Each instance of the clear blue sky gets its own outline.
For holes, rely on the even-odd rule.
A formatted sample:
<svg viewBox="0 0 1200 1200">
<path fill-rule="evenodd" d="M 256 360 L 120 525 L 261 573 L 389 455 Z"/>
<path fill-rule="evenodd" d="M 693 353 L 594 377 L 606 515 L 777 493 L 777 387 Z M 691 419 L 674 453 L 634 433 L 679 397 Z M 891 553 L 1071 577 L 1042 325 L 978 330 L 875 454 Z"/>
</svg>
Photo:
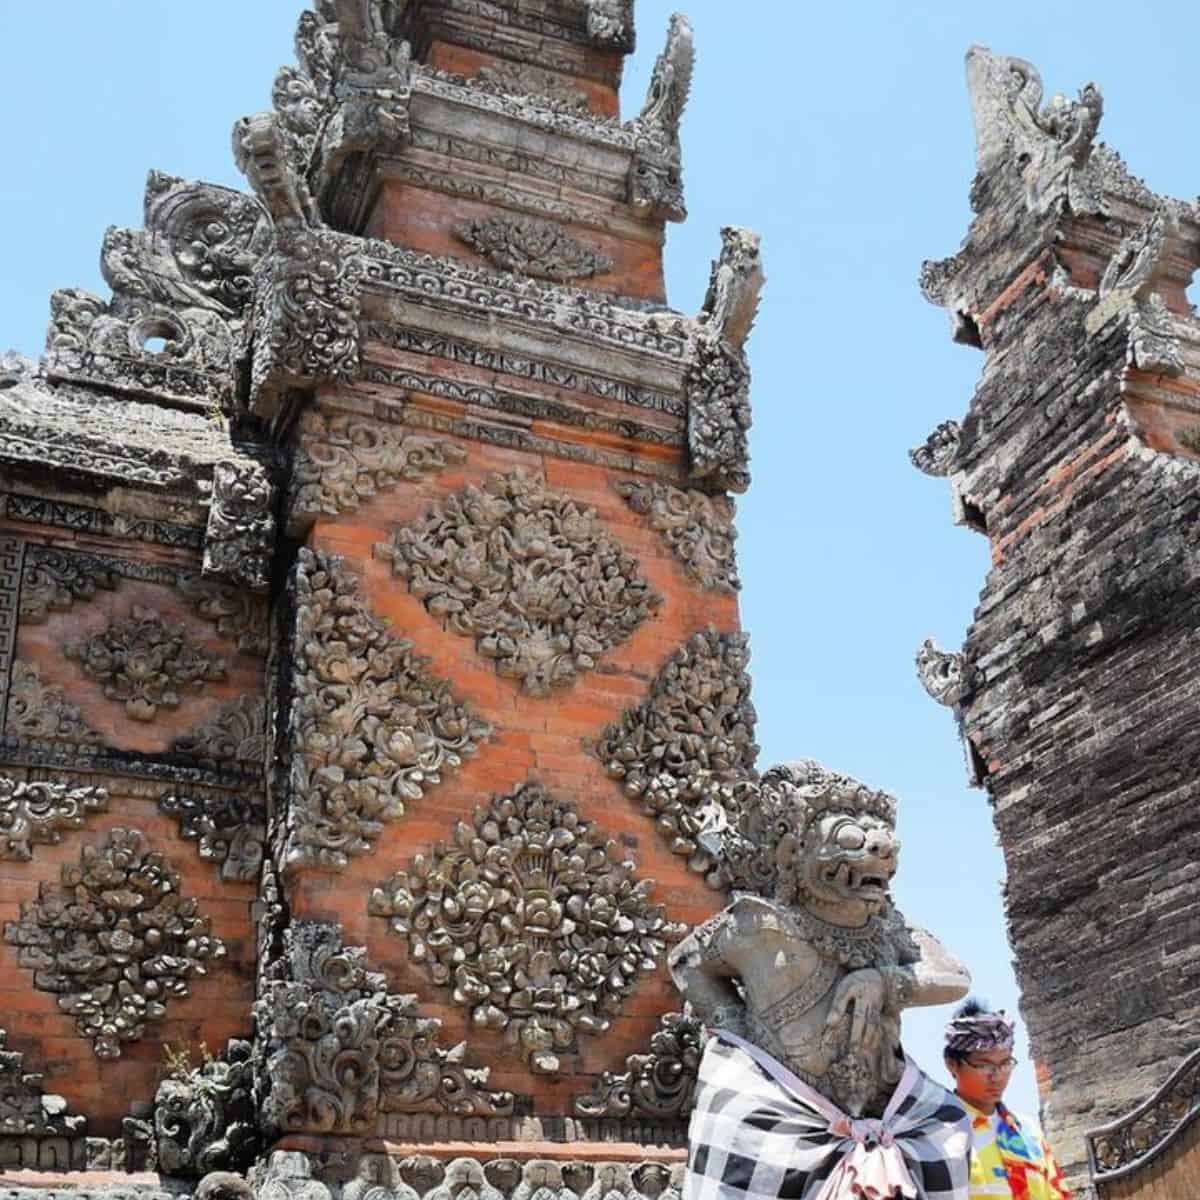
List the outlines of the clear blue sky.
<svg viewBox="0 0 1200 1200">
<path fill-rule="evenodd" d="M 768 282 L 751 349 L 754 372 L 753 489 L 740 503 L 743 618 L 751 636 L 763 763 L 809 755 L 899 795 L 904 846 L 896 894 L 908 917 L 930 928 L 970 964 L 979 993 L 1012 1010 L 1017 1002 L 999 901 L 1003 869 L 983 792 L 968 790 L 951 715 L 925 698 L 913 674 L 912 652 L 927 634 L 957 648 L 988 568 L 983 538 L 951 526 L 947 488 L 910 468 L 905 452 L 943 419 L 963 415 L 982 363 L 977 352 L 951 344 L 945 315 L 923 302 L 914 283 L 922 258 L 951 254 L 966 231 L 974 151 L 961 60 L 972 41 L 1035 61 L 1050 95 L 1095 79 L 1108 107 L 1100 133 L 1155 190 L 1192 197 L 1200 186 L 1200 107 L 1195 80 L 1200 41 L 1200 6 L 1176 2 L 1059 4 L 1025 0 L 978 4 L 864 1 L 827 6 L 792 0 L 690 0 L 699 62 L 684 131 L 689 223 L 669 231 L 668 274 L 671 303 L 689 313 L 699 307 L 721 224 L 743 224 L 761 232 Z M 268 107 L 274 69 L 293 60 L 290 38 L 301 0 L 140 0 L 76 0 L 40 5 L 0 2 L 0 126 L 4 131 L 4 190 L 0 202 L 0 346 L 40 354 L 52 288 L 78 285 L 107 295 L 96 265 L 106 225 L 140 226 L 142 185 L 148 167 L 243 187 L 229 153 L 229 130 L 236 117 Z M 628 69 L 623 111 L 636 112 L 672 6 L 664 0 L 637 0 L 640 48 Z M 928 1067 L 940 1073 L 940 1010 L 906 1018 L 908 1048 Z M 1035 1105 L 1031 1077 L 1024 1066 L 1009 1097 L 1027 1110 Z"/>
</svg>

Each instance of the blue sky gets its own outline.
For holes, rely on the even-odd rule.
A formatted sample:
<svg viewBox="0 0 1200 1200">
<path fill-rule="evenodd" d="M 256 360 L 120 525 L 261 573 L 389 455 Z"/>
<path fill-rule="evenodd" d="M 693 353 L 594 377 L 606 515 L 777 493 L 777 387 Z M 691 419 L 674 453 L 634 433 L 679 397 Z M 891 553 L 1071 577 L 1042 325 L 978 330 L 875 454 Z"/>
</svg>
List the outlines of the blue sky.
<svg viewBox="0 0 1200 1200">
<path fill-rule="evenodd" d="M 667 257 L 670 300 L 681 311 L 698 309 L 723 224 L 743 224 L 761 232 L 768 284 L 750 349 L 754 370 L 753 489 L 740 503 L 743 621 L 750 632 L 763 764 L 808 755 L 898 794 L 903 851 L 896 895 L 909 918 L 933 930 L 971 966 L 978 992 L 1012 1011 L 1017 1003 L 999 900 L 1003 872 L 984 793 L 968 789 L 951 715 L 924 697 L 912 669 L 913 651 L 930 634 L 958 647 L 989 564 L 984 538 L 952 526 L 947 488 L 910 468 L 905 452 L 940 421 L 964 413 L 982 362 L 978 352 L 951 344 L 946 316 L 921 300 L 915 281 L 922 258 L 949 255 L 966 232 L 974 150 L 961 59 L 972 41 L 1031 59 L 1041 70 L 1048 95 L 1098 81 L 1107 101 L 1101 134 L 1155 190 L 1192 197 L 1200 186 L 1200 101 L 1195 83 L 1200 7 L 1188 4 L 1067 3 L 941 4 L 871 0 L 829 6 L 778 0 L 690 0 L 699 62 L 684 130 L 689 222 L 670 231 Z M 292 60 L 291 33 L 301 0 L 207 0 L 203 5 L 126 0 L 31 4 L 0 3 L 0 126 L 5 130 L 5 187 L 0 199 L 0 345 L 39 354 L 53 288 L 77 285 L 108 295 L 97 266 L 106 225 L 140 226 L 143 179 L 149 167 L 242 187 L 228 148 L 234 118 L 267 107 L 274 71 Z M 672 6 L 664 0 L 638 0 L 639 50 L 628 68 L 623 111 L 636 112 Z M 937 1074 L 944 1009 L 906 1017 L 908 1049 Z M 1019 1106 L 1036 1107 L 1031 1075 L 1024 1064 L 1009 1096 Z"/>
</svg>

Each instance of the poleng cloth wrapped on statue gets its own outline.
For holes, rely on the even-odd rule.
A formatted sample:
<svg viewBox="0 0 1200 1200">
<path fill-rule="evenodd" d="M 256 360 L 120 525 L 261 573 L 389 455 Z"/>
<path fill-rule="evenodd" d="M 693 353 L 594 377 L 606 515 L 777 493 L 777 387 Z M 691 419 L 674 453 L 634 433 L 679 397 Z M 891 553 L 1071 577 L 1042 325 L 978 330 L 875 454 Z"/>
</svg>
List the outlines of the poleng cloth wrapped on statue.
<svg viewBox="0 0 1200 1200">
<path fill-rule="evenodd" d="M 771 1056 L 731 1032 L 715 1030 L 702 1058 L 689 1134 L 689 1159 L 682 1200 L 939 1200 L 967 1200 L 971 1121 L 957 1099 L 908 1061 L 901 1080 L 880 1119 L 852 1119 Z"/>
</svg>

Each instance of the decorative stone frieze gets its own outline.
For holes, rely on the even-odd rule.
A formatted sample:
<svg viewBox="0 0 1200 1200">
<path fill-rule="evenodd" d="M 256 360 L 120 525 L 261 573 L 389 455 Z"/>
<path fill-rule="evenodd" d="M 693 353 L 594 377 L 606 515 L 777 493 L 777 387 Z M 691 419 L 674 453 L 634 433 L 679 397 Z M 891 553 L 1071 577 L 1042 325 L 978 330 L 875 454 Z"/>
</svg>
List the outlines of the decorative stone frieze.
<svg viewBox="0 0 1200 1200">
<path fill-rule="evenodd" d="M 476 86 L 512 95 L 526 96 L 533 102 L 545 107 L 568 112 L 581 113 L 588 109 L 587 93 L 574 86 L 562 75 L 536 67 L 528 63 L 498 60 L 480 68 L 471 81 Z"/>
<path fill-rule="evenodd" d="M 260 1044 L 266 1048 L 264 1069 L 258 1076 L 260 1111 L 268 1128 L 279 1133 L 296 1132 L 362 1134 L 373 1131 L 380 1112 L 439 1112 L 485 1115 L 511 1112 L 513 1100 L 510 1093 L 484 1091 L 489 1071 L 461 1066 L 464 1047 L 441 1048 L 437 1036 L 442 1022 L 418 1015 L 416 996 L 389 994 L 384 976 L 370 968 L 364 947 L 344 947 L 337 925 L 295 921 L 284 934 L 284 972 L 267 982 L 254 1010 Z"/>
<path fill-rule="evenodd" d="M 290 536 L 300 537 L 319 515 L 335 516 L 356 510 L 361 503 L 404 482 L 418 482 L 464 460 L 467 453 L 453 441 L 429 437 L 375 420 L 311 408 L 302 415 L 291 479 L 288 507 Z"/>
<path fill-rule="evenodd" d="M 293 581 L 296 610 L 293 694 L 288 726 L 292 749 L 291 778 L 283 863 L 342 870 L 353 856 L 364 854 L 388 822 L 404 814 L 405 802 L 419 799 L 491 733 L 491 727 L 454 698 L 449 683 L 430 674 L 410 641 L 394 636 L 358 597 L 358 582 L 337 557 L 301 549 Z"/>
<path fill-rule="evenodd" d="M 593 751 L 630 798 L 638 801 L 677 855 L 686 856 L 692 869 L 705 874 L 714 887 L 722 883 L 713 858 L 697 841 L 705 807 L 714 804 L 735 808 L 738 789 L 756 778 L 754 766 L 758 748 L 753 739 L 756 717 L 750 698 L 747 634 L 720 633 L 711 627 L 695 635 L 674 654 L 656 676 L 642 705 L 625 710 L 618 724 L 606 726 Z"/>
<path fill-rule="evenodd" d="M 261 798 L 252 792 L 216 791 L 176 788 L 162 794 L 157 802 L 161 811 L 179 820 L 180 836 L 196 842 L 200 858 L 220 865 L 221 877 L 227 881 L 252 883 L 257 881 L 264 857 L 266 836 L 266 816 Z"/>
<path fill-rule="evenodd" d="M 7 707 L 6 732 L 20 738 L 63 741 L 82 746 L 100 744 L 102 735 L 86 723 L 77 707 L 68 701 L 62 688 L 42 681 L 39 667 L 33 662 L 18 658 L 13 660 Z"/>
<path fill-rule="evenodd" d="M 592 669 L 603 652 L 626 640 L 662 603 L 638 571 L 638 563 L 605 533 L 595 511 L 564 494 L 548 490 L 541 479 L 519 470 L 490 476 L 481 487 L 470 486 L 435 505 L 422 519 L 397 529 L 390 545 L 378 545 L 375 552 L 392 563 L 393 572 L 452 632 L 474 639 L 479 654 L 494 661 L 501 675 L 519 680 L 525 693 L 546 697 L 554 687 L 570 686 L 580 672 Z"/>
<path fill-rule="evenodd" d="M 265 591 L 269 584 L 270 568 L 275 546 L 274 490 L 268 471 L 262 464 L 249 459 L 217 463 L 213 472 L 211 500 L 205 538 L 203 568 L 204 574 L 224 577 L 253 591 Z"/>
<path fill-rule="evenodd" d="M 43 1075 L 24 1071 L 24 1053 L 7 1049 L 7 1031 L 0 1027 L 0 1139 L 20 1138 L 63 1138 L 80 1137 L 86 1132 L 87 1122 L 86 1117 L 71 1113 L 67 1102 L 62 1096 L 45 1093 L 42 1088 Z M 7 1164 L 0 1158 L 0 1167 Z"/>
<path fill-rule="evenodd" d="M 142 1038 L 146 1023 L 163 1017 L 170 998 L 188 996 L 191 979 L 207 974 L 209 964 L 225 956 L 224 942 L 211 935 L 208 918 L 201 916 L 197 902 L 182 896 L 179 877 L 161 853 L 151 849 L 144 834 L 134 829 L 112 829 L 103 844 L 85 844 L 77 866 L 63 864 L 61 886 L 43 882 L 37 900 L 22 902 L 20 919 L 5 924 L 5 942 L 18 948 L 18 964 L 34 972 L 34 986 L 56 995 L 60 1010 L 75 1017 L 79 1035 L 91 1039 L 96 1056 L 104 1060 L 120 1057 L 122 1044 Z"/>
<path fill-rule="evenodd" d="M 1039 214 L 1067 203 L 1075 213 L 1094 213 L 1100 210 L 1100 188 L 1093 172 L 1088 170 L 1094 140 L 1103 111 L 1103 98 L 1094 84 L 1086 84 L 1075 102 L 1058 95 L 1042 109 L 1043 83 L 1035 67 L 1021 59 L 994 55 L 983 47 L 975 46 L 969 51 L 967 61 L 968 85 L 975 123 L 978 169 L 983 173 L 1004 160 L 1021 173 L 1028 210 Z"/>
<path fill-rule="evenodd" d="M 212 1171 L 241 1170 L 251 1163 L 260 1143 L 254 1104 L 252 1046 L 247 1040 L 231 1039 L 220 1057 L 208 1057 L 198 1067 L 171 1073 L 158 1085 L 154 1106 L 154 1127 L 159 1170 L 165 1174 L 200 1177 Z"/>
<path fill-rule="evenodd" d="M 616 481 L 613 486 L 634 511 L 647 517 L 652 528 L 661 535 L 692 578 L 706 589 L 735 593 L 742 586 L 737 571 L 734 542 L 736 538 L 734 502 L 729 497 L 708 495 L 695 489 L 683 490 L 661 482 Z"/>
<path fill-rule="evenodd" d="M 43 623 L 52 612 L 68 611 L 76 600 L 91 600 L 99 589 L 113 590 L 117 586 L 118 576 L 101 560 L 95 557 L 61 552 L 53 549 L 38 547 L 35 553 L 27 556 L 21 587 L 20 610 L 22 622 L 32 624 Z"/>
<path fill-rule="evenodd" d="M 241 696 L 222 705 L 212 717 L 172 741 L 172 749 L 215 765 L 228 763 L 237 764 L 255 772 L 264 772 L 267 758 L 267 716 L 265 700 L 261 697 Z"/>
<path fill-rule="evenodd" d="M 9 536 L 0 536 L 0 736 L 9 728 L 6 717 L 9 702 L 10 680 L 14 664 L 14 653 L 19 615 L 19 601 L 26 548 L 24 540 Z"/>
<path fill-rule="evenodd" d="M 65 831 L 82 829 L 89 814 L 108 810 L 108 792 L 104 787 L 81 786 L 38 780 L 26 781 L 0 775 L 0 860 L 29 861 L 35 845 L 59 845 Z"/>
<path fill-rule="evenodd" d="M 225 679 L 225 660 L 192 641 L 183 626 L 166 624 L 155 610 L 134 605 L 128 617 L 111 623 L 106 630 L 85 640 L 65 645 L 62 653 L 78 663 L 87 676 L 101 684 L 105 697 L 124 704 L 126 715 L 137 721 L 152 721 L 160 708 L 178 708 L 182 701 L 182 694 L 202 692 L 206 683 Z"/>
<path fill-rule="evenodd" d="M 474 1025 L 503 1030 L 536 1074 L 560 1071 L 558 1052 L 573 1045 L 578 1035 L 604 1032 L 644 971 L 653 969 L 686 928 L 666 920 L 661 907 L 646 903 L 653 882 L 636 879 L 633 862 L 572 804 L 533 782 L 476 809 L 471 824 L 458 823 L 453 844 L 439 843 L 428 856 L 418 853 L 407 871 L 397 873 L 370 895 L 370 912 L 388 918 L 391 929 L 408 940 L 412 960 L 425 966 L 434 982 L 452 989 L 453 1001 L 469 1009 Z"/>
<path fill-rule="evenodd" d="M 948 420 L 938 425 L 921 445 L 910 450 L 909 457 L 913 465 L 924 474 L 934 477 L 944 477 L 952 472 L 961 441 L 961 427 L 958 421 Z"/>
<path fill-rule="evenodd" d="M 580 1115 L 593 1118 L 641 1116 L 658 1119 L 684 1121 L 691 1113 L 697 1076 L 705 1039 L 702 1024 L 697 1018 L 679 1013 L 667 1013 L 661 1018 L 660 1027 L 651 1037 L 649 1053 L 630 1055 L 624 1073 L 604 1072 L 593 1091 L 574 1100 L 574 1109 Z"/>
<path fill-rule="evenodd" d="M 526 217 L 492 216 L 458 224 L 452 232 L 496 268 L 517 274 L 563 282 L 605 274 L 613 269 L 613 260 L 587 247 L 554 223 Z"/>
<path fill-rule="evenodd" d="M 933 638 L 924 641 L 916 653 L 916 665 L 918 677 L 925 691 L 937 703 L 952 707 L 961 703 L 971 690 L 971 672 L 966 668 L 962 652 L 947 653 Z"/>
</svg>

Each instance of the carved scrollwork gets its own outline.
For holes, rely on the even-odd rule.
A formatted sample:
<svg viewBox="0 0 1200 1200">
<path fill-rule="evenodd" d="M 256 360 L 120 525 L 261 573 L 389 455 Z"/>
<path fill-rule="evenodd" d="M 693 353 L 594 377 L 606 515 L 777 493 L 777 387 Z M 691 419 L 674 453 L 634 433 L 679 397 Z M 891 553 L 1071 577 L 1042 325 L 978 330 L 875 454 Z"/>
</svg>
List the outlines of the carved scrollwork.
<svg viewBox="0 0 1200 1200">
<path fill-rule="evenodd" d="M 661 535 L 692 578 L 705 588 L 734 594 L 742 586 L 737 571 L 734 543 L 736 538 L 734 502 L 728 497 L 708 495 L 695 489 L 684 490 L 659 482 L 617 481 L 613 486 L 634 511 L 647 517 L 652 528 Z"/>
<path fill-rule="evenodd" d="M 702 1023 L 697 1018 L 679 1013 L 666 1013 L 661 1019 L 660 1028 L 651 1036 L 649 1053 L 630 1055 L 626 1061 L 626 1070 L 620 1073 L 604 1072 L 592 1093 L 574 1100 L 575 1110 L 582 1116 L 623 1118 L 631 1115 L 670 1120 L 684 1120 L 690 1115 L 704 1040 Z"/>
<path fill-rule="evenodd" d="M 175 587 L 189 602 L 195 612 L 213 625 L 219 635 L 235 643 L 242 653 L 265 657 L 268 649 L 266 607 L 261 598 L 249 593 L 245 589 L 216 580 L 188 574 L 175 579 Z"/>
<path fill-rule="evenodd" d="M 370 894 L 370 912 L 388 918 L 391 929 L 408 940 L 413 961 L 424 964 L 434 982 L 451 988 L 454 1001 L 470 1010 L 473 1024 L 505 1031 L 535 1073 L 555 1073 L 561 1068 L 557 1052 L 572 1045 L 578 1035 L 604 1032 L 643 971 L 655 968 L 668 944 L 681 938 L 686 927 L 665 920 L 662 908 L 646 903 L 652 883 L 636 879 L 633 862 L 569 801 L 551 795 L 540 784 L 529 783 L 476 809 L 471 825 L 459 822 L 452 846 L 439 842 L 430 855 L 416 854 L 408 871 L 398 873 Z"/>
<path fill-rule="evenodd" d="M 702 339 L 697 342 L 694 357 L 685 377 L 688 400 L 688 439 L 691 479 L 739 493 L 746 491 L 750 483 L 748 433 L 752 418 L 749 400 L 749 371 L 744 354 L 724 342 Z"/>
<path fill-rule="evenodd" d="M 373 1129 L 380 1112 L 443 1112 L 484 1115 L 511 1113 L 513 1100 L 510 1093 L 484 1091 L 489 1071 L 462 1067 L 463 1046 L 446 1049 L 436 1044 L 441 1021 L 418 1016 L 416 996 L 388 994 L 384 976 L 370 968 L 364 947 L 344 947 L 337 926 L 294 921 L 284 935 L 286 976 L 267 982 L 254 1010 L 259 1037 L 266 1045 L 265 1071 L 260 1077 L 262 1116 L 270 1128 L 281 1132 L 364 1133 Z"/>
<path fill-rule="evenodd" d="M 527 217 L 492 216 L 458 224 L 454 227 L 453 234 L 497 268 L 517 274 L 565 282 L 607 273 L 613 269 L 613 260 L 587 247 L 554 223 Z"/>
<path fill-rule="evenodd" d="M 299 442 L 294 461 L 289 502 L 289 534 L 300 536 L 318 515 L 335 515 L 356 510 L 360 504 L 380 493 L 396 487 L 401 481 L 417 482 L 465 459 L 466 453 L 457 443 L 407 431 L 376 421 L 309 408 L 301 418 Z"/>
<path fill-rule="evenodd" d="M 593 751 L 631 799 L 638 800 L 677 854 L 688 857 L 691 869 L 704 873 L 715 887 L 722 882 L 713 857 L 697 840 L 706 807 L 714 803 L 734 809 L 739 788 L 755 779 L 754 763 L 758 748 L 753 739 L 756 717 L 750 698 L 750 678 L 747 672 L 748 639 L 745 634 L 720 633 L 711 628 L 695 635 L 671 657 L 657 675 L 643 704 L 625 711 L 619 724 L 607 726 Z"/>
<path fill-rule="evenodd" d="M 909 457 L 913 465 L 924 474 L 935 477 L 944 477 L 952 472 L 961 441 L 961 426 L 957 421 L 950 420 L 940 423 L 921 445 L 910 450 Z"/>
<path fill-rule="evenodd" d="M 154 1125 L 158 1167 L 165 1174 L 199 1177 L 213 1171 L 239 1170 L 249 1166 L 259 1146 L 257 1115 L 254 1104 L 252 1046 L 247 1040 L 231 1039 L 221 1056 L 208 1059 L 186 1072 L 173 1072 L 158 1085 L 154 1106 Z"/>
<path fill-rule="evenodd" d="M 357 579 L 343 568 L 340 558 L 301 549 L 294 579 L 296 609 L 295 672 L 289 730 L 293 750 L 285 861 L 292 865 L 317 865 L 329 869 L 344 869 L 351 857 L 366 852 L 387 822 L 403 814 L 406 802 L 420 798 L 491 733 L 491 727 L 454 698 L 449 683 L 430 674 L 408 640 L 397 637 L 359 600 Z"/>
<path fill-rule="evenodd" d="M 82 829 L 89 813 L 106 811 L 108 804 L 108 791 L 103 787 L 77 786 L 45 781 L 24 781 L 0 776 L 0 860 L 29 861 L 34 846 L 60 844 L 64 831 Z"/>
<path fill-rule="evenodd" d="M 482 487 L 470 486 L 435 505 L 422 519 L 395 531 L 392 543 L 375 548 L 420 600 L 455 633 L 474 638 L 479 654 L 494 661 L 501 675 L 519 680 L 525 693 L 547 696 L 552 688 L 571 685 L 580 672 L 592 669 L 603 652 L 627 639 L 662 602 L 638 572 L 638 563 L 604 533 L 596 511 L 546 487 L 542 480 L 519 471 L 490 476 Z"/>
<path fill-rule="evenodd" d="M 213 716 L 188 732 L 174 739 L 172 749 L 215 765 L 233 762 L 256 772 L 264 771 L 267 757 L 267 717 L 265 700 L 261 697 L 242 696 L 224 704 Z"/>
<path fill-rule="evenodd" d="M 63 649 L 65 656 L 78 662 L 85 675 L 101 684 L 106 698 L 123 703 L 127 717 L 140 721 L 154 720 L 160 707 L 178 708 L 184 693 L 202 691 L 206 683 L 225 679 L 225 661 L 205 648 L 193 642 L 183 626 L 166 624 L 156 611 L 134 605 L 128 617 L 111 623 L 104 631 L 82 641 L 67 644 Z"/>
<path fill-rule="evenodd" d="M 0 1137 L 76 1137 L 86 1133 L 86 1117 L 71 1113 L 67 1102 L 62 1096 L 46 1093 L 42 1089 L 43 1075 L 25 1072 L 23 1053 L 7 1049 L 7 1032 L 0 1027 Z"/>
<path fill-rule="evenodd" d="M 60 1010 L 75 1017 L 79 1035 L 91 1039 L 96 1056 L 103 1059 L 120 1057 L 122 1044 L 142 1038 L 146 1022 L 162 1018 L 170 998 L 188 996 L 190 979 L 207 974 L 209 964 L 225 956 L 224 942 L 211 934 L 209 920 L 200 915 L 198 903 L 181 895 L 179 876 L 137 829 L 112 829 L 103 844 L 84 845 L 78 865 L 63 864 L 61 886 L 43 882 L 37 901 L 22 902 L 20 919 L 6 924 L 4 941 L 18 948 L 18 964 L 34 972 L 34 986 L 57 996 Z"/>
<path fill-rule="evenodd" d="M 680 126 L 691 88 L 695 59 L 693 30 L 687 17 L 679 12 L 670 16 L 665 47 L 655 62 L 644 105 L 635 123 L 640 130 L 651 133 L 656 140 L 665 145 L 675 147 L 679 145 Z"/>
<path fill-rule="evenodd" d="M 33 624 L 44 622 L 52 612 L 68 611 L 76 600 L 91 600 L 99 589 L 113 590 L 117 585 L 118 576 L 100 560 L 89 556 L 68 554 L 50 549 L 39 549 L 36 555 L 27 555 L 20 595 L 20 614 L 22 622 Z"/>
<path fill-rule="evenodd" d="M 69 702 L 61 687 L 43 682 L 37 664 L 17 658 L 13 660 L 7 712 L 7 731 L 19 737 L 37 740 L 59 740 L 81 745 L 95 745 L 103 741 L 102 735 L 85 722 L 78 708 Z"/>
<path fill-rule="evenodd" d="M 566 112 L 582 113 L 588 109 L 588 94 L 572 85 L 562 76 L 527 63 L 499 60 L 480 68 L 470 82 L 475 86 L 507 94 L 525 96 L 531 101 L 548 108 Z"/>
<path fill-rule="evenodd" d="M 203 569 L 205 574 L 221 576 L 255 591 L 265 591 L 268 586 L 275 541 L 274 490 L 268 471 L 261 463 L 245 458 L 241 460 L 217 463 L 213 469 L 212 492 L 206 531 Z"/>
<path fill-rule="evenodd" d="M 163 794 L 158 801 L 161 812 L 179 819 L 180 835 L 186 839 L 196 841 L 200 858 L 220 865 L 222 879 L 234 882 L 257 882 L 264 856 L 266 836 L 266 815 L 260 800 L 254 793 L 236 792 L 217 792 L 176 789 Z"/>
</svg>

